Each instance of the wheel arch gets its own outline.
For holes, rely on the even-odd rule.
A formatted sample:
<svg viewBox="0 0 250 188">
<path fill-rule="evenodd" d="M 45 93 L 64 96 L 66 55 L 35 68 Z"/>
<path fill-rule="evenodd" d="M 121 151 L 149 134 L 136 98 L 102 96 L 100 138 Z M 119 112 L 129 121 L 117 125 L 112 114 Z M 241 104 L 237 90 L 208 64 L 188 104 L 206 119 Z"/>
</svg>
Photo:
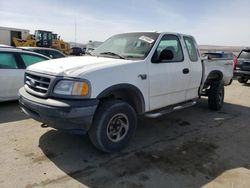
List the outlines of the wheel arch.
<svg viewBox="0 0 250 188">
<path fill-rule="evenodd" d="M 102 91 L 97 97 L 100 101 L 104 101 L 110 99 L 115 99 L 122 100 L 130 104 L 135 110 L 138 114 L 141 114 L 145 112 L 145 101 L 142 93 L 139 88 L 133 85 L 129 84 L 118 84 L 109 87 Z"/>
<path fill-rule="evenodd" d="M 206 80 L 204 80 L 203 84 L 201 84 L 199 91 L 199 96 L 207 96 L 207 91 L 211 85 L 212 84 L 217 81 L 222 81 L 223 79 L 223 73 L 219 70 L 213 70 L 215 71 L 211 71 L 206 78 Z"/>
<path fill-rule="evenodd" d="M 223 73 L 222 72 L 218 70 L 213 70 L 215 71 L 211 71 L 207 77 L 206 82 L 211 81 L 221 81 L 223 78 Z"/>
</svg>

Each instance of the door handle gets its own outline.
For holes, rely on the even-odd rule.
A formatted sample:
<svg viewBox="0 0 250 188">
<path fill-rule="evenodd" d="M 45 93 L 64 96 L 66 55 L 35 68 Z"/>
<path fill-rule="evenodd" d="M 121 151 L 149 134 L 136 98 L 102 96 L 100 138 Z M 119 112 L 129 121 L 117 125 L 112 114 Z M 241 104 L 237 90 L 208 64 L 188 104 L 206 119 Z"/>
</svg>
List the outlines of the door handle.
<svg viewBox="0 0 250 188">
<path fill-rule="evenodd" d="M 188 68 L 184 68 L 186 69 L 183 69 L 183 74 L 188 74 L 189 73 L 189 69 Z"/>
<path fill-rule="evenodd" d="M 141 78 L 141 80 L 146 80 L 147 78 L 147 74 L 142 74 L 138 75 L 138 78 Z"/>
</svg>

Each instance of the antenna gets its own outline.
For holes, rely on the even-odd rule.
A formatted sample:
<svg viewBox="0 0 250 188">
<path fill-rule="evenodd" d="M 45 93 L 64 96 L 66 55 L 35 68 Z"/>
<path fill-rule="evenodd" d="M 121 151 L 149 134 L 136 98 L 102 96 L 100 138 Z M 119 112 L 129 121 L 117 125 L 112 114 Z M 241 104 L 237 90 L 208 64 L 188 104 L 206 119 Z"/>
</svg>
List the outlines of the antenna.
<svg viewBox="0 0 250 188">
<path fill-rule="evenodd" d="M 75 20 L 75 48 L 76 46 L 76 16 L 74 20 Z"/>
</svg>

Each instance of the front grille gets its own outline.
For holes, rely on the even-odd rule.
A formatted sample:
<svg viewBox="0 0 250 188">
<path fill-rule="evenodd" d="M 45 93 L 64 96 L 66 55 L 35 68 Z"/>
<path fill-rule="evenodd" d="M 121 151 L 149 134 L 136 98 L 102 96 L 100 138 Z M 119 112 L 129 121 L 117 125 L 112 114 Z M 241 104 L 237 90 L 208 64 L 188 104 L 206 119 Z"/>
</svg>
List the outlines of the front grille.
<svg viewBox="0 0 250 188">
<path fill-rule="evenodd" d="M 51 80 L 49 77 L 47 77 L 35 74 L 27 73 L 25 75 L 25 84 L 28 88 L 36 93 L 43 94 L 41 95 L 46 95 L 48 92 Z"/>
</svg>

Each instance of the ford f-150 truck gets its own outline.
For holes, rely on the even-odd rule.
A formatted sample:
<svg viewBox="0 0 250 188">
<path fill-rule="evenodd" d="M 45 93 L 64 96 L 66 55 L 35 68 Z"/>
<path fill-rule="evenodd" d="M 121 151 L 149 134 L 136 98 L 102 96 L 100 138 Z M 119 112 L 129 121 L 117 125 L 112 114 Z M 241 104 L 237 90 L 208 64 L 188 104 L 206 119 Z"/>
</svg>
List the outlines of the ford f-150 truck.
<svg viewBox="0 0 250 188">
<path fill-rule="evenodd" d="M 220 60 L 216 61 L 206 60 L 201 60 L 197 45 L 193 37 L 188 35 L 173 33 L 143 32 L 116 34 L 107 40 L 88 56 L 51 60 L 33 65 L 28 68 L 25 75 L 25 86 L 19 90 L 19 99 L 21 110 L 34 119 L 56 129 L 78 134 L 87 133 L 95 146 L 101 150 L 107 152 L 119 151 L 127 144 L 135 132 L 137 124 L 137 115 L 142 115 L 151 118 L 155 118 L 167 113 L 194 105 L 199 97 L 208 96 L 208 106 L 213 110 L 219 110 L 223 107 L 224 93 L 224 86 L 229 84 L 233 75 L 233 60 Z"/>
</svg>

